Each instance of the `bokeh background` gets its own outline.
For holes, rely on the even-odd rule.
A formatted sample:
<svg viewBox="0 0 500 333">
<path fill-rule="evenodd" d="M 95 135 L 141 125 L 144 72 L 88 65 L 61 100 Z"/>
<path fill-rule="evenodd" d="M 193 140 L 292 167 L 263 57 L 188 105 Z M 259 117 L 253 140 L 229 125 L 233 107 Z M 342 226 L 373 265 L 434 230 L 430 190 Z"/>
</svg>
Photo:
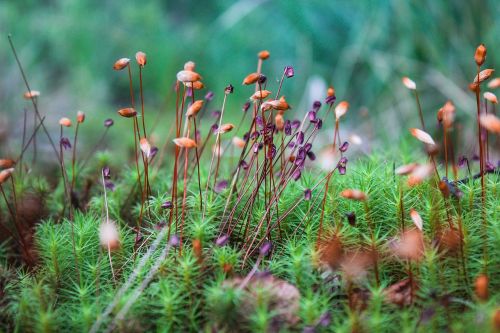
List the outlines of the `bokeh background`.
<svg viewBox="0 0 500 333">
<path fill-rule="evenodd" d="M 284 66 L 294 65 L 296 75 L 284 83 L 283 93 L 293 108 L 288 118 L 302 116 L 314 99 L 323 99 L 327 85 L 334 85 L 339 99 L 349 101 L 352 107 L 343 127 L 359 135 L 371 146 L 397 145 L 400 138 L 406 136 L 408 127 L 419 126 L 413 95 L 401 85 L 401 77 L 406 74 L 417 82 L 427 122 L 434 124 L 436 111 L 449 98 L 458 106 L 458 117 L 465 127 L 473 129 L 475 99 L 466 86 L 474 77 L 476 68 L 473 59 L 475 47 L 482 41 L 488 48 L 487 67 L 499 65 L 500 3 L 496 0 L 461 1 L 457 0 L 361 0 L 355 1 L 313 0 L 113 1 L 91 0 L 1 0 L 0 5 L 0 153 L 15 155 L 19 152 L 24 108 L 28 109 L 28 127 L 32 116 L 32 106 L 22 98 L 25 88 L 8 44 L 7 34 L 11 33 L 32 88 L 41 91 L 40 109 L 55 138 L 58 134 L 58 120 L 62 115 L 75 119 L 77 110 L 86 111 L 87 121 L 82 128 L 82 150 L 89 150 L 102 132 L 104 119 L 112 118 L 116 121 L 104 146 L 116 153 L 116 161 L 125 160 L 131 144 L 130 123 L 116 115 L 116 110 L 129 105 L 127 75 L 110 69 L 119 57 L 134 58 L 135 51 L 142 50 L 148 55 L 148 63 L 143 73 L 148 127 L 156 125 L 154 134 L 158 145 L 163 143 L 174 116 L 175 97 L 172 92 L 175 75 L 187 60 L 194 60 L 207 88 L 216 94 L 210 109 L 220 108 L 224 87 L 230 82 L 236 87 L 228 102 L 227 119 L 237 121 L 241 114 L 241 106 L 251 94 L 251 88 L 241 86 L 242 77 L 255 70 L 257 52 L 266 48 L 272 55 L 262 68 L 269 80 L 268 89 L 275 91 Z M 49 151 L 45 137 L 39 135 L 40 151 Z M 205 129 L 211 122 L 205 121 Z"/>
</svg>

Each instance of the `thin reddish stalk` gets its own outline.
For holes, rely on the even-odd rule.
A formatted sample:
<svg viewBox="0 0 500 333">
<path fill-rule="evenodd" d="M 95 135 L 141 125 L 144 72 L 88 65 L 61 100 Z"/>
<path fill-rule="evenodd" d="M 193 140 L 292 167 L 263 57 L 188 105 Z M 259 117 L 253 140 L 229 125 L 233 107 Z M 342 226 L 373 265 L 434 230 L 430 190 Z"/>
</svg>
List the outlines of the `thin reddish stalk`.
<svg viewBox="0 0 500 333">
<path fill-rule="evenodd" d="M 65 200 L 63 208 L 62 215 L 60 216 L 64 217 L 65 213 L 66 205 L 68 202 L 70 205 L 70 219 L 72 219 L 72 213 L 71 198 L 68 192 L 69 185 L 68 184 L 67 177 L 65 169 L 63 153 L 63 146 L 61 141 L 59 145 L 60 149 L 59 155 L 60 157 L 60 161 L 59 159 L 61 171 L 64 187 L 64 192 L 66 200 Z M 63 127 L 61 124 L 60 129 L 60 139 L 64 138 L 63 137 Z"/>
<path fill-rule="evenodd" d="M 24 149 L 26 140 L 26 134 L 27 116 L 27 111 L 25 107 L 23 110 L 23 125 L 22 144 L 22 149 Z M 22 157 L 21 155 L 20 162 L 20 167 L 21 165 L 20 172 L 20 176 L 22 177 L 23 168 Z"/>
<path fill-rule="evenodd" d="M 199 161 L 198 144 L 195 148 L 196 164 L 197 170 L 198 182 L 200 201 L 200 211 L 203 211 L 203 199 L 201 185 L 201 181 L 200 170 Z M 196 118 L 193 118 L 194 128 L 195 135 L 195 139 L 196 139 L 197 131 Z"/>
<path fill-rule="evenodd" d="M 399 204 L 400 216 L 401 230 L 403 234 L 405 231 L 405 219 L 404 204 L 403 185 L 400 179 L 399 184 Z"/>
<path fill-rule="evenodd" d="M 213 164 L 215 157 L 216 150 L 213 150 L 212 155 L 207 181 L 205 192 L 205 203 L 204 209 L 202 215 L 202 219 L 204 219 L 206 211 L 206 207 L 208 202 L 207 195 L 208 197 L 208 190 L 210 182 L 211 175 L 213 167 Z M 225 106 L 227 98 L 227 94 L 225 92 L 222 107 L 217 130 L 216 139 L 216 143 L 214 144 L 218 145 L 218 146 L 220 150 L 220 129 L 225 108 Z M 220 157 L 220 153 L 218 152 L 217 151 L 218 158 L 217 165 L 218 165 Z M 215 186 L 217 178 L 217 174 L 215 174 L 214 185 Z"/>
<path fill-rule="evenodd" d="M 138 151 L 137 144 L 139 132 L 139 127 L 137 119 L 137 117 L 134 117 L 134 137 L 135 155 L 137 174 L 138 178 L 138 182 L 141 192 L 141 205 L 139 218 L 137 224 L 137 235 L 139 234 L 141 225 L 142 223 L 143 213 L 145 198 L 145 190 L 142 186 L 140 170 L 139 171 L 138 156 Z M 137 244 L 137 239 L 136 242 Z"/>
<path fill-rule="evenodd" d="M 316 249 L 319 249 L 319 246 L 321 241 L 323 226 L 324 215 L 326 200 L 328 192 L 329 184 L 332 173 L 330 173 L 326 181 L 323 197 L 321 207 L 321 211 L 319 227 L 316 244 Z"/>
<path fill-rule="evenodd" d="M 460 243 L 460 254 L 462 267 L 464 278 L 465 285 L 469 285 L 468 278 L 468 274 L 466 264 L 464 244 L 463 222 L 462 219 L 462 204 L 461 200 L 458 200 L 457 205 L 457 222 L 459 231 Z M 453 162 L 453 169 L 452 167 L 454 178 L 454 182 L 456 186 L 458 179 L 458 172 L 457 168 L 456 163 Z M 454 153 L 453 144 L 450 144 L 450 148 L 451 156 L 452 161 L 455 161 Z"/>
<path fill-rule="evenodd" d="M 448 177 L 448 146 L 447 129 L 447 125 L 445 124 L 443 124 L 443 135 L 444 145 L 445 169 L 445 173 L 447 179 Z"/>
<path fill-rule="evenodd" d="M 64 189 L 66 198 L 63 210 L 62 216 L 63 218 L 66 206 L 66 202 L 69 203 L 69 208 L 71 228 L 72 246 L 75 263 L 77 278 L 78 283 L 80 284 L 80 273 L 78 260 L 76 251 L 74 230 L 73 209 L 71 202 L 71 195 L 69 192 L 69 186 L 65 167 L 64 163 L 63 146 L 61 141 L 60 144 L 60 158 L 61 156 L 60 163 L 61 169 L 64 185 Z M 60 139 L 64 138 L 63 137 L 63 127 L 61 124 L 60 129 Z M 76 134 L 75 139 L 76 141 Z M 78 124 L 77 127 L 78 130 Z"/>
<path fill-rule="evenodd" d="M 182 205 L 181 220 L 180 235 L 179 240 L 179 254 L 182 254 L 183 234 L 184 225 L 185 221 L 186 206 L 187 190 L 187 181 L 188 159 L 188 150 L 186 147 L 185 151 L 184 170 L 183 195 Z"/>
<path fill-rule="evenodd" d="M 373 258 L 374 270 L 377 287 L 381 286 L 380 285 L 379 269 L 378 264 L 378 256 L 376 248 L 375 235 L 374 231 L 373 222 L 371 219 L 370 210 L 367 201 L 363 201 L 364 205 L 366 220 L 370 230 L 371 244 Z"/>
<path fill-rule="evenodd" d="M 33 126 L 34 130 L 33 131 L 34 135 L 33 144 L 33 154 L 32 163 L 35 164 L 36 164 L 37 156 L 37 137 L 35 129 L 37 126 L 37 118 L 36 113 L 34 113 L 33 122 Z"/>
<path fill-rule="evenodd" d="M 485 161 L 486 163 L 489 162 L 489 138 L 488 131 L 483 131 L 485 138 L 486 142 L 484 143 L 486 144 L 485 149 Z M 487 116 L 488 113 L 488 108 L 487 101 L 488 100 L 484 99 L 484 111 Z"/>
<path fill-rule="evenodd" d="M 140 90 L 141 108 L 142 124 L 144 137 L 147 138 L 147 135 L 145 123 L 144 101 L 143 89 L 142 70 L 142 66 L 139 66 L 139 70 Z"/>
<path fill-rule="evenodd" d="M 142 70 L 142 66 L 139 65 L 139 71 L 140 89 L 141 109 L 142 123 L 144 139 L 145 137 L 147 140 L 147 135 L 145 123 L 145 115 L 143 87 Z M 145 171 L 145 186 L 146 198 L 149 198 L 151 194 L 150 186 L 149 181 L 149 175 L 148 158 L 142 153 L 143 162 Z M 150 210 L 148 209 L 149 214 L 150 214 Z"/>
<path fill-rule="evenodd" d="M 333 142 L 333 149 L 336 150 L 336 144 L 337 134 L 339 130 L 339 122 L 337 118 L 335 121 L 334 141 Z M 340 145 L 340 142 L 339 143 Z"/>
<path fill-rule="evenodd" d="M 484 274 L 488 275 L 488 257 L 487 240 L 488 236 L 487 231 L 486 206 L 486 196 L 484 176 L 484 158 L 482 134 L 482 128 L 480 122 L 481 111 L 480 106 L 480 85 L 479 80 L 480 68 L 480 64 L 477 67 L 477 76 L 478 82 L 477 87 L 475 90 L 476 95 L 477 115 L 478 140 L 479 148 L 480 167 L 481 183 L 481 206 L 482 218 L 483 240 L 483 261 L 484 259 L 483 268 Z"/>
<path fill-rule="evenodd" d="M 181 107 L 179 111 L 179 115 L 177 131 L 177 136 L 178 138 L 181 134 L 181 128 L 183 117 L 183 112 L 186 99 L 186 89 L 184 86 L 182 99 L 181 103 Z M 177 231 L 178 225 L 179 218 L 178 209 L 177 199 L 178 185 L 177 187 L 178 181 L 178 173 L 176 169 L 175 182 L 175 194 L 176 202 L 175 206 L 176 228 Z M 179 155 L 181 152 L 180 148 L 177 152 L 176 160 L 180 159 L 179 158 Z"/>
<path fill-rule="evenodd" d="M 254 232 L 255 236 L 250 244 L 246 244 L 248 248 L 245 255 L 242 266 L 243 267 L 249 255 L 251 255 L 255 249 L 259 247 L 272 230 L 293 210 L 290 208 L 274 223 L 273 227 L 269 229 L 261 240 L 253 247 L 253 245 L 258 235 L 258 231 L 260 228 L 260 226 L 265 217 L 265 215 L 261 218 L 259 225 L 256 228 L 257 232 Z M 279 197 L 286 187 L 286 186 L 291 179 L 291 177 L 288 177 L 285 182 L 284 186 L 272 198 L 271 204 L 275 199 Z M 337 168 L 333 169 L 328 175 L 323 178 L 316 184 L 311 188 L 311 191 L 314 191 L 321 183 L 327 179 L 329 175 L 333 173 Z M 301 196 L 301 198 L 297 200 L 296 204 L 291 207 L 294 207 L 300 203 L 305 198 Z M 272 205 L 271 205 L 266 209 L 265 214 L 271 212 Z"/>
<path fill-rule="evenodd" d="M 70 189 L 70 196 L 73 193 L 75 184 L 76 177 L 75 168 L 76 154 L 77 140 L 79 127 L 80 123 L 78 121 L 76 125 L 74 140 L 73 142 L 72 161 L 72 179 Z"/>
<path fill-rule="evenodd" d="M 172 185 L 172 189 L 171 193 L 172 203 L 175 206 L 170 210 L 169 221 L 169 226 L 168 237 L 170 237 L 171 227 L 173 220 L 174 213 L 176 212 L 177 206 L 177 187 L 178 167 L 179 147 L 175 144 L 175 152 L 174 165 Z M 182 120 L 179 117 L 179 113 L 182 113 L 183 107 L 179 111 L 179 103 L 180 93 L 179 95 L 180 88 L 180 84 L 178 80 L 176 83 L 176 112 L 175 116 L 176 120 L 175 124 L 176 126 L 176 137 L 179 137 L 180 133 L 180 124 Z M 184 90 L 182 98 L 183 102 L 182 103 L 183 106 L 184 98 L 185 90 Z M 176 219 L 176 227 L 177 225 L 177 217 Z"/>
<path fill-rule="evenodd" d="M 179 254 L 183 254 L 182 253 L 183 233 L 185 220 L 185 216 L 187 208 L 186 209 L 187 189 L 187 180 L 188 162 L 189 152 L 188 148 L 185 148 L 184 157 L 184 165 L 183 188 L 183 197 L 182 204 L 181 221 L 181 225 L 179 241 Z M 188 124 L 186 137 L 187 136 L 188 139 L 190 136 L 190 125 L 189 118 L 187 118 Z"/>
</svg>

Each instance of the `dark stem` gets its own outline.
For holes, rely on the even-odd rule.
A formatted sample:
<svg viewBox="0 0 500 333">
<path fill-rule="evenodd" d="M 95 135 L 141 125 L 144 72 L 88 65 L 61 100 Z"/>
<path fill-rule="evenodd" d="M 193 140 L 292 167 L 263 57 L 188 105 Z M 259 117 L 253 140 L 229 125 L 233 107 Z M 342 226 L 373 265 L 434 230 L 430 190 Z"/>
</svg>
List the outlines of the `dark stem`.
<svg viewBox="0 0 500 333">
<path fill-rule="evenodd" d="M 399 200 L 400 218 L 401 227 L 403 234 L 405 231 L 405 221 L 404 202 L 403 189 L 403 185 L 400 180 L 399 185 Z"/>
<path fill-rule="evenodd" d="M 22 149 L 24 149 L 25 145 L 26 138 L 26 134 L 27 116 L 27 112 L 26 108 L 24 108 L 23 117 L 23 124 L 22 143 Z M 20 164 L 21 168 L 20 169 L 20 176 L 22 177 L 23 166 L 22 163 L 22 155 L 20 159 Z"/>
<path fill-rule="evenodd" d="M 142 68 L 142 67 L 143 66 L 139 66 L 140 88 L 141 107 L 142 123 L 144 138 L 148 139 L 147 138 L 147 135 L 145 123 L 144 97 L 143 92 Z M 145 171 L 145 187 L 146 197 L 149 198 L 151 194 L 150 186 L 149 181 L 149 174 L 148 159 L 142 153 L 144 167 Z M 150 216 L 150 211 L 148 208 L 148 210 Z"/>
<path fill-rule="evenodd" d="M 21 161 L 24 155 L 24 154 L 29 147 L 29 146 L 34 139 L 37 132 L 42 125 L 44 120 L 45 120 L 45 115 L 42 119 L 42 120 L 37 126 L 34 131 L 31 135 L 28 141 L 23 147 L 21 152 L 19 156 L 16 160 L 16 164 L 20 161 Z"/>
<path fill-rule="evenodd" d="M 179 254 L 182 254 L 183 232 L 185 220 L 186 207 L 187 189 L 187 181 L 188 159 L 188 148 L 185 148 L 184 161 L 184 172 L 183 193 L 182 207 L 181 218 L 181 225 L 180 229 L 179 246 Z"/>
<path fill-rule="evenodd" d="M 65 197 L 66 199 L 64 203 L 62 212 L 61 217 L 64 218 L 66 206 L 67 203 L 70 203 L 70 220 L 72 217 L 72 213 L 71 198 L 69 194 L 68 193 L 68 186 L 67 177 L 65 169 L 63 153 L 63 146 L 61 141 L 59 145 L 60 149 L 59 156 L 61 157 L 60 160 L 60 165 L 63 183 L 64 187 L 64 191 Z M 63 127 L 61 124 L 60 129 L 60 141 L 63 137 Z"/>
<path fill-rule="evenodd" d="M 334 173 L 330 173 L 327 178 L 325 184 L 324 193 L 321 205 L 321 213 L 319 227 L 317 238 L 316 247 L 316 249 L 319 249 L 319 246 L 321 241 L 323 226 L 324 215 L 326 200 L 328 192 L 330 179 L 333 174 Z"/>
<path fill-rule="evenodd" d="M 482 218 L 483 240 L 483 261 L 484 259 L 483 268 L 484 274 L 488 275 L 488 263 L 487 265 L 488 257 L 487 240 L 488 236 L 487 231 L 486 208 L 486 197 L 484 177 L 484 156 L 482 135 L 482 128 L 480 122 L 481 111 L 480 104 L 480 84 L 479 80 L 480 70 L 480 65 L 478 65 L 477 70 L 477 78 L 478 82 L 475 90 L 476 94 L 477 117 L 478 135 L 479 152 L 480 166 L 481 188 L 481 206 Z"/>
<path fill-rule="evenodd" d="M 172 204 L 175 206 L 170 210 L 169 221 L 168 237 L 170 237 L 171 230 L 171 226 L 173 221 L 174 210 L 177 206 L 176 194 L 178 171 L 178 165 L 179 147 L 175 144 L 175 151 L 174 166 L 172 184 L 171 196 Z M 180 133 L 179 116 L 179 112 L 183 112 L 182 109 L 179 111 L 179 101 L 180 93 L 179 95 L 180 85 L 179 80 L 176 83 L 176 116 L 175 114 L 176 122 L 175 121 L 176 129 L 176 137 L 179 137 Z M 176 220 L 176 226 L 177 224 L 177 218 Z M 184 100 L 184 95 L 182 97 Z"/>
<path fill-rule="evenodd" d="M 26 76 L 23 68 L 18 57 L 17 53 L 12 41 L 12 37 L 9 33 L 8 37 L 9 43 L 17 64 L 22 76 L 23 80 L 28 91 L 31 96 L 31 89 Z M 58 151 L 53 140 L 52 139 L 46 127 L 42 124 L 43 129 L 47 137 L 54 152 L 60 161 L 60 156 L 58 155 Z M 32 102 L 36 116 L 41 122 L 42 118 L 39 112 L 37 103 L 36 98 L 30 98 Z M 34 154 L 35 158 L 36 158 L 36 153 Z M 36 126 L 36 121 L 35 124 Z"/>
<path fill-rule="evenodd" d="M 200 172 L 199 159 L 198 146 L 197 144 L 195 148 L 196 162 L 197 166 L 198 182 L 199 191 L 200 201 L 200 211 L 203 211 L 203 201 L 201 185 L 201 179 Z M 197 127 L 196 122 L 196 118 L 193 118 L 194 128 L 195 134 L 195 138 L 196 140 Z"/>
<path fill-rule="evenodd" d="M 447 179 L 448 177 L 448 145 L 447 132 L 447 128 L 446 124 L 443 123 L 443 135 L 444 145 L 445 169 L 445 173 Z"/>
<path fill-rule="evenodd" d="M 145 123 L 145 122 L 144 101 L 142 77 L 142 66 L 139 66 L 139 70 L 140 88 L 141 108 L 142 121 L 143 131 L 144 137 L 147 138 L 147 135 Z"/>
<path fill-rule="evenodd" d="M 73 145 L 72 158 L 72 180 L 70 190 L 70 195 L 72 195 L 74 189 L 76 177 L 75 170 L 76 153 L 77 141 L 79 126 L 79 124 L 81 123 L 77 122 L 76 127 Z"/>
<path fill-rule="evenodd" d="M 488 131 L 487 131 L 483 129 L 483 133 L 485 137 L 486 142 L 484 143 L 486 144 L 485 149 L 485 162 L 488 162 L 489 160 L 489 138 Z M 488 100 L 484 99 L 484 111 L 486 115 L 488 114 L 488 110 L 487 101 Z"/>
<path fill-rule="evenodd" d="M 37 117 L 35 112 L 33 115 L 33 129 L 34 127 L 33 134 L 34 134 L 33 141 L 33 154 L 32 163 L 35 164 L 36 164 L 37 154 L 37 141 L 36 137 L 37 137 L 36 133 L 37 123 Z"/>
<path fill-rule="evenodd" d="M 144 197 L 145 193 L 143 188 L 142 186 L 140 169 L 139 168 L 138 158 L 137 137 L 139 131 L 138 120 L 137 122 L 137 117 L 134 117 L 134 140 L 135 154 L 135 158 L 137 173 L 137 177 L 138 185 L 140 189 L 141 193 L 141 205 L 140 214 L 137 223 L 136 237 L 135 244 L 134 248 L 136 248 L 139 237 L 140 227 L 142 222 L 144 203 L 145 198 Z"/>
<path fill-rule="evenodd" d="M 371 219 L 370 210 L 367 202 L 363 201 L 365 212 L 366 219 L 368 226 L 370 230 L 371 244 L 374 268 L 375 277 L 377 286 L 378 288 L 380 285 L 379 269 L 378 264 L 378 256 L 376 248 L 375 237 L 374 228 L 373 223 Z"/>
</svg>

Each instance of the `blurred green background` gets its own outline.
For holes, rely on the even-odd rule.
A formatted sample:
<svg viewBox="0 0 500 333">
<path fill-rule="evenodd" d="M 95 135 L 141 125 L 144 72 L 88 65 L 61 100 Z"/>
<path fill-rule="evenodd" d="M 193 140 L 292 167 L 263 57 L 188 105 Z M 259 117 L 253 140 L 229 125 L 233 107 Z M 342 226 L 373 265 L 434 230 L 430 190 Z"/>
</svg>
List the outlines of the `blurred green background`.
<svg viewBox="0 0 500 333">
<path fill-rule="evenodd" d="M 58 135 L 58 120 L 62 115 L 75 119 L 77 109 L 87 112 L 87 123 L 81 128 L 85 150 L 93 145 L 103 130 L 102 121 L 112 117 L 116 123 L 106 144 L 115 151 L 124 152 L 123 140 L 131 142 L 128 121 L 117 117 L 116 110 L 129 105 L 127 75 L 110 69 L 119 57 L 134 58 L 135 51 L 142 50 L 148 57 L 144 80 L 147 120 L 150 128 L 156 122 L 155 137 L 158 145 L 164 142 L 174 114 L 174 97 L 172 89 L 176 73 L 188 59 L 195 61 L 206 87 L 217 95 L 210 109 L 221 107 L 223 88 L 230 82 L 236 87 L 228 102 L 227 119 L 236 122 L 241 114 L 241 106 L 252 92 L 252 88 L 240 86 L 242 79 L 256 68 L 256 52 L 267 48 L 272 56 L 264 65 L 263 72 L 269 77 L 268 90 L 275 91 L 284 66 L 293 64 L 296 75 L 284 83 L 283 93 L 293 108 L 288 118 L 301 117 L 314 99 L 323 99 L 326 87 L 333 83 L 339 100 L 348 100 L 352 107 L 343 128 L 358 134 L 372 146 L 407 135 L 407 128 L 419 125 L 413 96 L 401 85 L 401 77 L 406 74 L 417 82 L 427 121 L 434 123 L 436 111 L 449 98 L 458 106 L 458 117 L 471 125 L 475 114 L 474 96 L 466 89 L 475 74 L 474 50 L 481 41 L 488 46 L 487 67 L 500 63 L 500 50 L 497 46 L 500 33 L 500 5 L 498 0 L 461 1 L 457 0 L 372 1 L 265 0 L 163 1 L 3 0 L 0 4 L 0 131 L 1 153 L 14 155 L 19 152 L 24 107 L 31 113 L 31 106 L 22 97 L 25 89 L 8 44 L 7 34 L 11 33 L 32 87 L 42 93 L 39 101 L 41 113 L 45 115 L 54 137 Z M 41 149 L 49 149 L 40 134 Z M 116 157 L 124 161 L 124 153 Z"/>
</svg>

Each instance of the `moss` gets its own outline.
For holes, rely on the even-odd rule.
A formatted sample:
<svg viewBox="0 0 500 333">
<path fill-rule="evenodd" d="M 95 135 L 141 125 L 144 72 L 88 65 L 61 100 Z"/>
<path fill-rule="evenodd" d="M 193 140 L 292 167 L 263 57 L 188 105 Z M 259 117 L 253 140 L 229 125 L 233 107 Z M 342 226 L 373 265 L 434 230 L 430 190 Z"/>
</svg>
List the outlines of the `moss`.
<svg viewBox="0 0 500 333">
<path fill-rule="evenodd" d="M 341 199 L 339 193 L 342 188 L 362 188 L 369 196 L 369 204 L 381 260 L 381 288 L 376 287 L 371 272 L 357 284 L 357 288 L 366 289 L 370 297 L 363 312 L 349 310 L 345 284 L 341 271 L 321 269 L 315 247 L 320 212 L 318 204 L 309 210 L 316 196 L 322 196 L 319 190 L 313 192 L 313 200 L 300 204 L 282 223 L 281 233 L 276 229 L 270 235 L 274 246 L 272 256 L 264 259 L 259 267 L 296 286 L 300 293 L 299 321 L 293 326 L 293 330 L 310 327 L 338 332 L 360 328 L 372 332 L 437 331 L 447 328 L 462 332 L 480 326 L 489 327 L 489 320 L 500 299 L 498 279 L 490 279 L 490 301 L 480 303 L 474 295 L 472 282 L 482 269 L 482 236 L 477 220 L 480 209 L 467 203 L 470 193 L 477 199 L 479 183 L 466 183 L 460 189 L 465 193 L 461 200 L 466 276 L 458 252 L 446 253 L 430 246 L 437 236 L 435 232 L 446 224 L 444 204 L 430 184 L 424 184 L 407 190 L 403 198 L 407 227 L 412 228 L 408 213 L 411 207 L 420 212 L 424 222 L 424 238 L 428 247 L 422 260 L 412 266 L 418 288 L 413 307 L 399 308 L 384 301 L 383 288 L 406 277 L 406 264 L 389 255 L 387 244 L 400 231 L 399 184 L 393 180 L 390 164 L 377 160 L 358 162 L 345 176 L 335 176 L 330 187 L 325 228 L 337 231 L 346 249 L 358 246 L 360 239 L 366 238 L 368 234 L 363 205 Z M 166 216 L 160 207 L 166 197 L 162 195 L 152 198 L 150 203 L 153 213 L 145 222 L 143 235 L 144 241 L 134 261 L 133 252 L 134 234 L 120 217 L 118 208 L 124 194 L 118 191 L 110 195 L 109 208 L 119 222 L 121 249 L 112 253 L 113 263 L 117 271 L 118 281 L 114 285 L 106 255 L 100 247 L 98 235 L 99 219 L 96 214 L 103 199 L 95 195 L 87 213 L 77 213 L 74 219 L 75 253 L 72 246 L 70 221 L 49 219 L 37 225 L 35 235 L 39 264 L 29 272 L 13 267 L 4 259 L 2 269 L 13 274 L 5 285 L 6 300 L 1 307 L 6 311 L 4 327 L 17 331 L 35 331 L 39 332 L 88 330 L 103 313 L 105 308 L 116 296 L 117 290 L 125 283 L 160 232 L 155 225 Z M 227 192 L 215 198 L 203 222 L 195 199 L 187 217 L 185 243 L 182 255 L 174 247 L 161 264 L 157 273 L 141 294 L 123 320 L 132 321 L 134 330 L 145 331 L 155 330 L 163 332 L 183 330 L 196 331 L 211 327 L 229 331 L 233 329 L 268 330 L 277 324 L 272 320 L 277 314 L 270 310 L 265 289 L 256 291 L 258 303 L 248 314 L 247 326 L 238 327 L 242 296 L 237 287 L 226 291 L 223 286 L 225 279 L 247 274 L 253 264 L 254 258 L 242 266 L 242 252 L 243 228 L 236 229 L 227 246 L 219 247 L 214 244 Z M 499 275 L 500 235 L 498 224 L 498 173 L 488 176 L 488 226 L 489 273 L 492 278 Z M 163 239 L 138 273 L 137 277 L 117 302 L 117 307 L 103 323 L 108 323 L 146 277 L 158 259 L 167 241 Z M 312 180 L 306 174 L 303 180 L 287 190 L 282 199 L 280 210 L 284 211 Z M 198 260 L 191 246 L 194 239 L 202 240 L 202 260 Z M 327 328 L 318 325 L 319 317 L 329 311 L 333 318 Z M 352 211 L 358 218 L 355 226 L 348 225 L 343 214 Z M 459 201 L 452 200 L 451 213 L 457 217 Z M 118 179 L 116 187 L 127 186 L 129 174 L 125 171 L 123 183 Z M 118 331 L 129 331 L 128 326 L 117 323 Z M 253 211 L 260 211 L 264 208 L 258 203 Z M 258 222 L 252 218 L 251 226 Z"/>
</svg>

